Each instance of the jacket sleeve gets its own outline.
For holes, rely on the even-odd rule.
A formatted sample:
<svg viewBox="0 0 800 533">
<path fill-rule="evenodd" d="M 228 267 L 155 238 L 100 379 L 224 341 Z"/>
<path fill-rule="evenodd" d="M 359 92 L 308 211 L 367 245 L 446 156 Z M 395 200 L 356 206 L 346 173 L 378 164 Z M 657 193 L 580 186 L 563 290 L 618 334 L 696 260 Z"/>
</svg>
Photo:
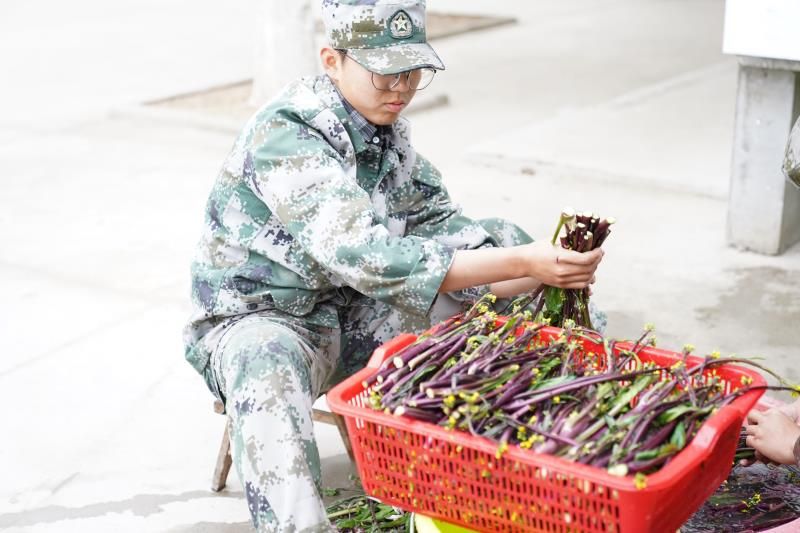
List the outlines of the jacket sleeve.
<svg viewBox="0 0 800 533">
<path fill-rule="evenodd" d="M 377 218 L 368 195 L 355 180 L 355 168 L 349 167 L 345 159 L 318 133 L 292 117 L 276 118 L 259 133 L 257 141 L 250 143 L 253 168 L 250 179 L 250 187 L 285 227 L 287 231 L 314 261 L 354 289 L 370 297 L 414 314 L 427 314 L 452 261 L 453 251 L 438 241 L 421 236 L 392 237 L 385 226 L 375 223 Z"/>
<path fill-rule="evenodd" d="M 433 240 L 453 250 L 462 250 L 502 246 L 479 222 L 464 215 L 460 207 L 454 203 L 442 181 L 440 172 L 424 157 L 417 155 L 412 174 L 414 185 L 420 192 L 419 200 L 409 212 L 407 234 Z M 453 298 L 464 301 L 476 299 L 489 290 L 485 285 L 449 293 Z"/>
</svg>

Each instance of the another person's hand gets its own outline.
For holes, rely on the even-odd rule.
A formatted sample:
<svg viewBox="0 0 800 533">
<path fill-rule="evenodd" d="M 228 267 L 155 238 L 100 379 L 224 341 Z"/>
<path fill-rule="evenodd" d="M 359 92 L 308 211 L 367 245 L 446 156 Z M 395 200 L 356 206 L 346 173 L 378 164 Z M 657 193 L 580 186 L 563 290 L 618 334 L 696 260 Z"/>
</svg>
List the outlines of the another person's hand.
<svg viewBox="0 0 800 533">
<path fill-rule="evenodd" d="M 796 423 L 800 423 L 800 398 L 791 403 L 785 404 L 776 409 L 788 416 L 790 418 Z"/>
<path fill-rule="evenodd" d="M 563 288 L 574 289 L 582 289 L 594 282 L 595 272 L 602 259 L 604 253 L 601 248 L 589 252 L 581 253 L 556 247 L 545 241 L 538 241 L 525 246 L 524 258 L 528 272 L 528 276 L 536 279 L 547 285 Z"/>
<path fill-rule="evenodd" d="M 793 451 L 794 445 L 800 435 L 800 427 L 790 416 L 778 409 L 771 409 L 765 412 L 751 411 L 748 415 L 745 427 L 746 439 L 746 444 L 756 450 L 757 457 L 763 462 L 764 458 L 779 464 L 795 464 Z"/>
</svg>

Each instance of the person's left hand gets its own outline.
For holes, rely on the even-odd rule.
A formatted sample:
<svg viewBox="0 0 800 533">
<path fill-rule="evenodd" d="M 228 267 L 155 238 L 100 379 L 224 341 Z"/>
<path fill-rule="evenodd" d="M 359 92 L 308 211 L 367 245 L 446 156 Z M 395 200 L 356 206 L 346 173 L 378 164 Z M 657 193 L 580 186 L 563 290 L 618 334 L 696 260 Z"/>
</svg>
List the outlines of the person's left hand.
<svg viewBox="0 0 800 533">
<path fill-rule="evenodd" d="M 800 437 L 800 426 L 786 414 L 777 409 L 771 409 L 765 412 L 751 411 L 747 416 L 747 422 L 745 426 L 746 444 L 755 449 L 757 453 L 766 458 L 780 464 L 795 464 L 793 449 L 796 440 Z"/>
</svg>

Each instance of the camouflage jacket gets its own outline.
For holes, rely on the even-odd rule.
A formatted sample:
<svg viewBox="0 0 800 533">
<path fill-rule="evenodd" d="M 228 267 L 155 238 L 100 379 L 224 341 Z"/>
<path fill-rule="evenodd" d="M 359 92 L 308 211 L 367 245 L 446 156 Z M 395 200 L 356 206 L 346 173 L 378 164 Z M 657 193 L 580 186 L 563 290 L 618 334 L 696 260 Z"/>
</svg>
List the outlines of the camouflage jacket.
<svg viewBox="0 0 800 533">
<path fill-rule="evenodd" d="M 476 222 L 462 215 L 444 188 L 439 171 L 411 148 L 408 123 L 402 117 L 388 131 L 386 143 L 368 142 L 353 123 L 330 79 L 324 77 L 302 79 L 292 84 L 248 121 L 223 166 L 207 202 L 203 234 L 192 267 L 193 312 L 184 334 L 187 360 L 202 373 L 223 327 L 239 316 L 273 310 L 305 318 L 310 324 L 339 328 L 339 310 L 360 294 L 411 313 L 426 314 L 433 303 L 456 249 L 496 245 L 486 231 Z M 464 292 L 472 298 L 484 289 L 479 288 Z"/>
</svg>

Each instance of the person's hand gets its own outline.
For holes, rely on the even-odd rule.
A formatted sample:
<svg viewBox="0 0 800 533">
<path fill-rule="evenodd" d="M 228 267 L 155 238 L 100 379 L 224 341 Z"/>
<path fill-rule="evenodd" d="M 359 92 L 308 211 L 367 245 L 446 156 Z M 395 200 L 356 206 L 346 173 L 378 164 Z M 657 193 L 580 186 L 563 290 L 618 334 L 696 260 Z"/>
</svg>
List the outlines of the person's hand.
<svg viewBox="0 0 800 533">
<path fill-rule="evenodd" d="M 794 400 L 794 402 L 777 407 L 778 410 L 783 413 L 791 419 L 797 424 L 800 420 L 800 399 Z"/>
<path fill-rule="evenodd" d="M 800 428 L 794 420 L 778 409 L 771 409 L 765 412 L 751 411 L 747 416 L 747 422 L 745 426 L 746 444 L 756 450 L 757 459 L 764 461 L 764 459 L 780 464 L 794 464 L 793 446 L 800 435 Z"/>
<path fill-rule="evenodd" d="M 756 451 L 754 453 L 754 458 L 741 459 L 738 464 L 744 467 L 748 467 L 758 462 L 762 463 L 769 466 L 777 465 L 778 464 L 762 455 L 760 452 Z"/>
<path fill-rule="evenodd" d="M 581 253 L 556 247 L 545 241 L 538 241 L 525 245 L 524 258 L 528 272 L 528 276 L 536 279 L 547 285 L 570 289 L 582 289 L 595 282 L 595 272 L 604 254 L 601 248 L 589 252 Z"/>
</svg>

